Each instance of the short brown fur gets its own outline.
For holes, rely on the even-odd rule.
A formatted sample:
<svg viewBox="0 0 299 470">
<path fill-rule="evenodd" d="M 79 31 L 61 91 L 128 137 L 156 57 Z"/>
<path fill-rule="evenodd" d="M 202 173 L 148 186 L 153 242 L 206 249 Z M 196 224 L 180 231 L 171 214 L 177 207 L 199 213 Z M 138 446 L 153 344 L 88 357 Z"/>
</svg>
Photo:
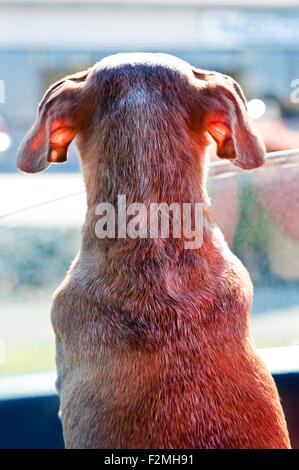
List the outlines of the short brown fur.
<svg viewBox="0 0 299 470">
<path fill-rule="evenodd" d="M 86 72 L 65 78 L 49 89 L 40 106 L 36 122 L 25 138 L 19 150 L 18 165 L 23 172 L 43 171 L 51 162 L 65 161 L 69 144 L 76 134 L 86 186 L 88 207 L 82 234 L 81 248 L 66 277 L 54 295 L 52 317 L 57 343 L 58 386 L 65 443 L 68 448 L 150 448 L 154 449 L 217 448 L 286 448 L 290 446 L 285 420 L 274 381 L 259 357 L 250 336 L 249 319 L 252 297 L 252 285 L 245 267 L 230 251 L 212 219 L 205 187 L 205 153 L 208 143 L 207 132 L 216 140 L 218 156 L 229 158 L 242 168 L 253 168 L 264 163 L 264 147 L 252 129 L 248 119 L 245 99 L 238 85 L 231 79 L 218 73 L 195 69 L 183 61 L 164 54 L 120 54 L 103 60 Z M 184 239 L 97 238 L 95 208 L 101 201 L 116 204 L 117 194 L 126 194 L 128 203 L 141 202 L 147 205 L 152 202 L 204 202 L 204 229 L 202 247 L 192 250 L 184 249 Z"/>
</svg>

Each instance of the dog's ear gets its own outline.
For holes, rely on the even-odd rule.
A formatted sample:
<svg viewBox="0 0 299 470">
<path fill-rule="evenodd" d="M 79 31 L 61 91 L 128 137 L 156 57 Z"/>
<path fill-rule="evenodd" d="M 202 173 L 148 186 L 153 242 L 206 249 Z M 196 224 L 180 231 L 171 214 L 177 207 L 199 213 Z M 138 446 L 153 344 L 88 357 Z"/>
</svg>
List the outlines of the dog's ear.
<svg viewBox="0 0 299 470">
<path fill-rule="evenodd" d="M 252 169 L 258 167 L 264 163 L 265 153 L 265 147 L 263 141 L 257 135 L 254 130 L 247 111 L 246 100 L 241 89 L 237 83 L 232 79 L 219 73 L 205 73 L 194 68 L 193 73 L 200 82 L 198 96 L 200 109 L 205 111 L 204 118 L 204 130 L 210 134 L 217 144 L 217 155 L 221 158 L 226 158 L 231 159 L 234 164 L 245 169 Z"/>
<path fill-rule="evenodd" d="M 38 108 L 37 117 L 35 122 L 24 138 L 18 150 L 17 159 L 17 166 L 22 172 L 33 173 L 42 171 L 48 167 L 51 163 L 60 163 L 66 161 L 67 157 L 68 147 L 71 142 L 79 130 L 84 113 L 82 112 L 84 105 L 83 89 L 89 71 L 85 71 L 74 75 L 68 76 L 52 85 L 45 94 Z"/>
</svg>

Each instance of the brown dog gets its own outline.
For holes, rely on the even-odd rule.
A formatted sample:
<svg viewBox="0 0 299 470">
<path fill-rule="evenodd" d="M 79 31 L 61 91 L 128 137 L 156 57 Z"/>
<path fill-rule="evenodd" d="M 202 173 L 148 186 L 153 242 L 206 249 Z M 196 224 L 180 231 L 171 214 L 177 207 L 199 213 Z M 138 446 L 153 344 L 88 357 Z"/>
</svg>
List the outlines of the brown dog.
<svg viewBox="0 0 299 470">
<path fill-rule="evenodd" d="M 119 54 L 103 60 L 87 71 L 63 79 L 48 90 L 40 104 L 36 121 L 21 145 L 18 156 L 18 169 L 27 172 L 37 172 L 66 159 L 68 146 L 76 135 L 86 186 L 88 207 L 83 232 L 81 249 L 66 278 L 55 294 L 52 309 L 52 320 L 57 339 L 58 390 L 60 394 L 62 419 L 66 446 L 72 448 L 286 448 L 290 446 L 285 420 L 274 381 L 260 359 L 250 337 L 249 319 L 252 297 L 252 285 L 246 269 L 230 251 L 211 218 L 205 187 L 205 154 L 208 143 L 207 132 L 216 140 L 218 156 L 231 159 L 236 165 L 249 169 L 257 167 L 264 161 L 264 146 L 251 129 L 246 110 L 246 101 L 239 87 L 231 78 L 218 73 L 195 69 L 177 58 L 163 54 Z M 119 194 L 126 195 L 128 204 L 138 202 L 148 207 L 152 203 L 203 203 L 203 244 L 197 249 L 185 249 L 183 237 L 129 238 L 98 238 L 95 230 L 97 205 L 105 201 L 115 205 Z"/>
</svg>

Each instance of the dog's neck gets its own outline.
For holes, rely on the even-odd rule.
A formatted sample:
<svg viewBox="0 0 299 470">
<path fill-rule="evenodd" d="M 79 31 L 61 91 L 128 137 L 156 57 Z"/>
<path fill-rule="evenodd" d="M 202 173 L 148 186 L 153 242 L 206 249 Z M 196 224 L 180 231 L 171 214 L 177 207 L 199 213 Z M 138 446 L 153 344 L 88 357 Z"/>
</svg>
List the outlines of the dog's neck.
<svg viewBox="0 0 299 470">
<path fill-rule="evenodd" d="M 159 167 L 160 172 L 155 173 L 156 180 L 164 183 L 150 187 L 149 182 L 138 178 L 138 175 L 127 175 L 124 171 L 123 176 L 124 180 L 121 179 L 121 175 L 118 174 L 118 184 L 113 184 L 110 191 L 102 191 L 103 187 L 101 183 L 105 178 L 100 172 L 97 182 L 91 174 L 87 179 L 86 184 L 87 188 L 96 184 L 99 190 L 92 194 L 88 193 L 88 205 L 85 223 L 83 228 L 82 249 L 93 251 L 106 244 L 103 240 L 98 239 L 95 228 L 99 217 L 97 209 L 101 203 L 111 203 L 115 210 L 116 222 L 118 218 L 119 201 L 123 198 L 125 201 L 126 209 L 133 203 L 140 203 L 144 205 L 149 214 L 151 203 L 165 203 L 170 207 L 171 204 L 176 203 L 182 208 L 184 203 L 201 203 L 203 208 L 203 219 L 204 231 L 208 229 L 212 223 L 210 215 L 209 200 L 203 185 L 205 181 L 205 166 L 203 160 L 197 162 L 195 166 L 189 169 L 188 174 L 184 176 L 175 178 L 171 174 L 167 173 L 167 167 L 163 173 L 163 168 Z M 122 239 L 119 243 L 125 243 Z"/>
<path fill-rule="evenodd" d="M 133 203 L 140 203 L 149 208 L 151 203 L 165 203 L 169 205 L 177 202 L 181 207 L 185 203 L 202 203 L 204 207 L 204 223 L 206 227 L 210 224 L 209 201 L 206 191 L 206 147 L 204 138 L 198 144 L 183 128 L 181 135 L 177 135 L 178 131 L 161 136 L 161 129 L 153 127 L 153 129 L 147 129 L 148 140 L 143 135 L 124 138 L 120 141 L 116 141 L 110 128 L 102 129 L 103 139 L 88 146 L 88 151 L 78 148 L 81 154 L 83 173 L 86 187 L 88 208 L 85 223 L 83 229 L 82 250 L 96 250 L 104 244 L 103 240 L 98 240 L 95 229 L 99 217 L 96 213 L 97 206 L 102 203 L 111 203 L 117 211 L 118 199 L 120 195 L 125 196 L 127 207 Z M 122 239 L 119 243 L 125 243 Z"/>
</svg>

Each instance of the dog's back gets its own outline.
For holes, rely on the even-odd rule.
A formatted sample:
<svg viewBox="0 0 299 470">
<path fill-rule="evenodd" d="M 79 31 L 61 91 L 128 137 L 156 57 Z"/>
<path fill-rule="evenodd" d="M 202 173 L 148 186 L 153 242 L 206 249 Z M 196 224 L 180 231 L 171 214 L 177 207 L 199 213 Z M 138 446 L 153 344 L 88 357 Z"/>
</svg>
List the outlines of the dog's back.
<svg viewBox="0 0 299 470">
<path fill-rule="evenodd" d="M 213 268 L 205 280 L 196 272 L 202 263 L 194 257 L 178 259 L 168 271 L 169 279 L 155 277 L 156 271 L 150 263 L 138 266 L 121 279 L 109 282 L 102 276 L 92 278 L 89 271 L 83 276 L 80 257 L 72 268 L 66 281 L 56 294 L 52 312 L 53 322 L 57 337 L 57 344 L 61 407 L 65 439 L 67 447 L 146 448 L 279 448 L 288 445 L 284 419 L 274 382 L 256 355 L 249 338 L 248 317 L 251 300 L 251 284 L 244 267 L 236 259 L 230 259 L 228 264 L 219 258 L 218 270 Z M 214 275 L 225 270 L 225 278 L 221 284 L 214 285 Z M 188 271 L 189 282 L 176 284 L 174 279 Z"/>
<path fill-rule="evenodd" d="M 244 97 L 236 84 L 226 77 L 218 83 L 217 74 L 192 69 L 189 65 L 169 56 L 136 54 L 104 60 L 84 75 L 72 79 L 72 87 L 60 93 L 76 93 L 75 123 L 68 127 L 65 139 L 69 139 L 72 130 L 77 126 L 78 142 L 86 184 L 88 207 L 80 251 L 65 280 L 55 294 L 52 310 L 52 319 L 57 339 L 58 384 L 65 441 L 68 447 L 92 448 L 277 448 L 290 446 L 284 419 L 274 381 L 259 359 L 251 342 L 248 322 L 252 296 L 252 286 L 247 272 L 241 263 L 229 250 L 220 233 L 211 220 L 205 188 L 204 160 L 207 143 L 205 132 L 209 132 L 217 142 L 219 155 L 231 158 L 241 166 L 254 167 L 262 162 L 263 148 L 247 122 Z M 202 244 L 194 249 L 185 249 L 186 237 L 97 237 L 96 229 L 98 204 L 116 205 L 119 195 L 126 195 L 126 205 L 142 203 L 147 214 L 151 204 L 202 204 Z M 50 161 L 63 160 L 69 141 L 65 143 L 60 116 L 59 124 L 50 131 Z M 40 113 L 59 95 L 60 81 L 45 97 Z M 119 230 L 119 209 L 114 220 Z M 26 148 L 37 138 L 31 135 Z M 194 212 L 190 225 L 196 224 Z M 38 170 L 46 164 L 40 160 Z M 146 233 L 151 233 L 147 222 Z"/>
</svg>

